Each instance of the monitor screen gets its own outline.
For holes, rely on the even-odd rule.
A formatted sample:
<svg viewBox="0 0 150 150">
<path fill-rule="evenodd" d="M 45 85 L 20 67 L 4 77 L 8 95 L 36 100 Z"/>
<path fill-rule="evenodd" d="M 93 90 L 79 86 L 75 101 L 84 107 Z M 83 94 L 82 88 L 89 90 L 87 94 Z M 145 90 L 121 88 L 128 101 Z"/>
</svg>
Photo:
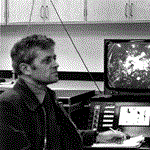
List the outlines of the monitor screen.
<svg viewBox="0 0 150 150">
<path fill-rule="evenodd" d="M 119 126 L 150 126 L 150 107 L 146 106 L 121 106 L 120 109 L 119 122 Z"/>
<path fill-rule="evenodd" d="M 108 89 L 113 90 L 129 90 L 135 90 L 139 91 L 143 90 L 143 91 L 147 90 L 150 91 L 150 40 L 137 40 L 133 39 L 127 40 L 119 40 L 105 39 L 104 42 L 104 47 L 105 45 L 104 52 L 104 67 L 105 67 L 104 71 L 105 81 L 105 85 Z"/>
</svg>

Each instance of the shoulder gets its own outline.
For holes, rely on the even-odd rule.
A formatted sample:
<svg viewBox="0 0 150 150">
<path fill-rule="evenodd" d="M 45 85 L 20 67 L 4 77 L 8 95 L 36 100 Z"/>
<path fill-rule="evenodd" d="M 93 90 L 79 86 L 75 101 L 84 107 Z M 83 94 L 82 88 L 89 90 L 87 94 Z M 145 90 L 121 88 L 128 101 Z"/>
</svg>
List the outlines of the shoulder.
<svg viewBox="0 0 150 150">
<path fill-rule="evenodd" d="M 8 101 L 6 102 L 10 101 L 10 102 L 19 98 L 20 98 L 20 95 L 12 88 L 13 89 L 8 89 L 4 92 L 1 94 L 0 95 L 0 102 L 1 102 Z"/>
<path fill-rule="evenodd" d="M 16 108 L 17 109 L 16 107 L 18 102 L 19 102 L 20 96 L 16 91 L 12 89 L 9 89 L 7 90 L 1 94 L 0 95 L 0 113 L 11 113 L 16 112 Z"/>
</svg>

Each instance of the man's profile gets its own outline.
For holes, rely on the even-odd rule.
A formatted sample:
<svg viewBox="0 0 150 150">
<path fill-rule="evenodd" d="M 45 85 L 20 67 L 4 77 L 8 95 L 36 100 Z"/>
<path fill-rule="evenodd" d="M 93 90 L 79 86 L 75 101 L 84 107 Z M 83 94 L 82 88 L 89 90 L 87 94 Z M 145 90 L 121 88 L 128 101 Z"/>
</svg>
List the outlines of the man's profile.
<svg viewBox="0 0 150 150">
<path fill-rule="evenodd" d="M 75 127 L 71 122 L 68 117 L 63 108 L 57 103 L 56 99 L 55 92 L 48 88 L 47 87 L 48 84 L 55 83 L 59 80 L 57 70 L 59 66 L 56 60 L 55 47 L 55 43 L 52 39 L 45 36 L 35 34 L 27 37 L 16 43 L 11 50 L 12 66 L 16 74 L 19 75 L 18 81 L 16 83 L 13 88 L 6 91 L 0 95 L 0 130 L 1 136 L 0 147 L 3 149 L 52 149 L 82 149 L 83 147 L 82 140 Z"/>
</svg>

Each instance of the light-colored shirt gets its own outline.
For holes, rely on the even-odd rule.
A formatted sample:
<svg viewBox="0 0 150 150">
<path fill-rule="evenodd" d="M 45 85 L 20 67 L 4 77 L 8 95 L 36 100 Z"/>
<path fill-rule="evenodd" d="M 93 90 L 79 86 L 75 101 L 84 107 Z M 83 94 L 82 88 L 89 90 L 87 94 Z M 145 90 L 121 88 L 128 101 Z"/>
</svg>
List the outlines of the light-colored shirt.
<svg viewBox="0 0 150 150">
<path fill-rule="evenodd" d="M 36 83 L 30 78 L 27 76 L 21 75 L 20 78 L 22 78 L 25 82 L 27 85 L 35 95 L 41 104 L 43 102 L 46 92 L 47 91 L 46 86 L 43 86 Z"/>
</svg>

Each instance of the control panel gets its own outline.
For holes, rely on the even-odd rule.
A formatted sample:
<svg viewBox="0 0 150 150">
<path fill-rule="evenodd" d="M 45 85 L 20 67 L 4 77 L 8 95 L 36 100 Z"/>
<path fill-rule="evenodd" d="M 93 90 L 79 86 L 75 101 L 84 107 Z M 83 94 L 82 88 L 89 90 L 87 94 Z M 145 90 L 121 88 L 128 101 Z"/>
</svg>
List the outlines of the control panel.
<svg viewBox="0 0 150 150">
<path fill-rule="evenodd" d="M 102 102 L 92 102 L 90 108 L 90 112 L 88 124 L 89 129 L 95 131 L 102 129 L 105 130 L 106 128 L 113 127 L 114 125 L 114 120 L 115 108 L 115 104 L 110 102 L 111 103 L 107 102 L 108 103 Z"/>
</svg>

